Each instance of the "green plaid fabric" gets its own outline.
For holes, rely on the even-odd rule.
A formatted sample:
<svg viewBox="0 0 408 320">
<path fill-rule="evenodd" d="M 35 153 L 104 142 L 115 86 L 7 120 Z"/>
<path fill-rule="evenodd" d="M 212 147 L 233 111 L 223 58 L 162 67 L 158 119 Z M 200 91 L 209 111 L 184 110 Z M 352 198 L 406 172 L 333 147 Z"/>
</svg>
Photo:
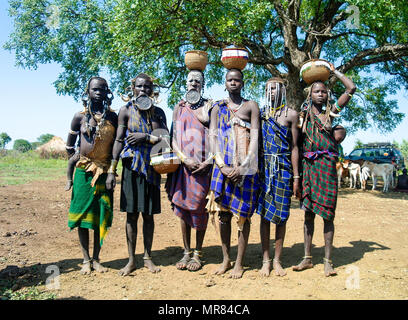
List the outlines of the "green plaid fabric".
<svg viewBox="0 0 408 320">
<path fill-rule="evenodd" d="M 309 210 L 327 220 L 331 221 L 334 219 L 337 200 L 338 187 L 337 182 L 336 158 L 333 154 L 337 155 L 338 150 L 337 145 L 331 133 L 324 130 L 321 121 L 316 116 L 314 129 L 310 120 L 306 123 L 306 131 L 303 137 L 303 153 L 317 153 L 317 151 L 325 151 L 312 159 L 303 156 L 302 164 L 303 168 L 302 193 L 302 204 L 303 208 Z"/>
</svg>

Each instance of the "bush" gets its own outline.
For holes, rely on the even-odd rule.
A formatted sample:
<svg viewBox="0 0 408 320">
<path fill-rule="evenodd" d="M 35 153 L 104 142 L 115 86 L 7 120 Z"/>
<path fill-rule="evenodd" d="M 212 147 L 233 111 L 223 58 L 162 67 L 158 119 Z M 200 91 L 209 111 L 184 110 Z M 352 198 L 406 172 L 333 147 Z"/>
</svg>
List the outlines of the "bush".
<svg viewBox="0 0 408 320">
<path fill-rule="evenodd" d="M 18 139 L 14 141 L 13 149 L 22 152 L 26 152 L 30 150 L 32 150 L 32 146 L 29 141 L 22 139 Z"/>
<path fill-rule="evenodd" d="M 50 150 L 46 150 L 42 149 L 39 153 L 40 158 L 45 159 L 60 159 L 67 160 L 68 158 L 67 152 L 64 150 L 65 151 Z"/>
</svg>

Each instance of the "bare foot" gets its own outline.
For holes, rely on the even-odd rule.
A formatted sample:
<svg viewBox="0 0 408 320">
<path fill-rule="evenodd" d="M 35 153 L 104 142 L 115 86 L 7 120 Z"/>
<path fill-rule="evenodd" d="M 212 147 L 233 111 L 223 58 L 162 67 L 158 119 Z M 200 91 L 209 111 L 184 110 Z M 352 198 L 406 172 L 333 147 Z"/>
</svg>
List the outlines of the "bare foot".
<svg viewBox="0 0 408 320">
<path fill-rule="evenodd" d="M 198 255 L 194 254 L 193 258 L 190 260 L 187 266 L 187 269 L 190 271 L 196 271 L 202 268 L 202 262 L 199 257 Z"/>
<path fill-rule="evenodd" d="M 189 262 L 191 258 L 189 253 L 185 253 L 182 259 L 177 262 L 176 264 L 176 268 L 179 270 L 183 270 L 187 269 L 188 262 Z"/>
<path fill-rule="evenodd" d="M 65 191 L 69 191 L 71 189 L 72 185 L 73 185 L 72 180 L 68 180 L 65 186 Z"/>
<path fill-rule="evenodd" d="M 263 264 L 261 270 L 259 271 L 260 275 L 264 277 L 268 277 L 270 275 L 271 267 L 271 260 L 269 259 L 267 260 L 263 260 Z"/>
<path fill-rule="evenodd" d="M 337 275 L 337 273 L 333 268 L 333 266 L 330 260 L 324 259 L 324 272 L 326 277 L 333 276 Z"/>
<path fill-rule="evenodd" d="M 154 264 L 151 259 L 151 258 L 146 259 L 145 257 L 144 259 L 144 266 L 149 269 L 152 273 L 157 273 L 161 271 L 161 269 Z"/>
<path fill-rule="evenodd" d="M 135 262 L 133 262 L 129 261 L 127 265 L 118 272 L 118 274 L 122 276 L 126 276 L 130 274 L 130 273 L 136 269 L 136 265 Z"/>
<path fill-rule="evenodd" d="M 81 274 L 84 275 L 89 275 L 91 272 L 91 261 L 86 261 L 88 262 L 84 262 L 80 271 Z"/>
<path fill-rule="evenodd" d="M 239 265 L 235 264 L 233 269 L 230 274 L 230 278 L 235 279 L 237 279 L 242 278 L 242 277 L 244 270 L 242 266 L 237 266 Z"/>
<path fill-rule="evenodd" d="M 313 263 L 312 263 L 310 258 L 304 258 L 299 265 L 295 266 L 292 267 L 292 270 L 295 271 L 302 271 L 308 269 L 313 268 Z"/>
<path fill-rule="evenodd" d="M 223 274 L 228 270 L 231 268 L 232 268 L 231 262 L 228 260 L 226 261 L 225 261 L 220 265 L 221 266 L 212 273 L 215 275 L 219 275 Z"/>
<path fill-rule="evenodd" d="M 273 269 L 275 270 L 275 274 L 276 276 L 280 276 L 282 277 L 286 275 L 286 271 L 283 269 L 279 260 L 273 259 Z"/>
<path fill-rule="evenodd" d="M 102 266 L 99 262 L 98 260 L 93 260 L 92 265 L 93 270 L 97 271 L 95 272 L 104 273 L 108 271 L 108 269 L 107 268 Z"/>
</svg>

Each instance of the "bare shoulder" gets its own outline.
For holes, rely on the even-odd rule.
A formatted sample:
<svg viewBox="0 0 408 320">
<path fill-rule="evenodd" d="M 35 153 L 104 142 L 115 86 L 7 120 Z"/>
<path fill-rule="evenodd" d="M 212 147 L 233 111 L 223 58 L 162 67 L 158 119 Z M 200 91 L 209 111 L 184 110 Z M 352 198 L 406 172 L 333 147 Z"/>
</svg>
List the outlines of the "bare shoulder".
<svg viewBox="0 0 408 320">
<path fill-rule="evenodd" d="M 129 109 L 129 104 L 125 104 L 127 105 L 123 105 L 119 110 L 119 117 L 125 115 L 127 116 L 129 113 L 130 107 Z"/>
<path fill-rule="evenodd" d="M 258 103 L 256 101 L 252 100 L 247 100 L 246 103 L 246 105 L 252 108 L 259 108 Z"/>
<path fill-rule="evenodd" d="M 288 107 L 288 113 L 287 111 L 288 118 L 292 120 L 296 120 L 298 118 L 299 114 L 296 110 L 290 107 Z"/>
<path fill-rule="evenodd" d="M 107 114 L 107 118 L 111 121 L 112 121 L 115 126 L 116 126 L 118 121 L 118 117 L 117 113 L 113 111 L 109 111 Z"/>
<path fill-rule="evenodd" d="M 157 106 L 155 106 L 155 113 L 159 115 L 165 115 L 165 113 L 163 109 Z"/>
</svg>

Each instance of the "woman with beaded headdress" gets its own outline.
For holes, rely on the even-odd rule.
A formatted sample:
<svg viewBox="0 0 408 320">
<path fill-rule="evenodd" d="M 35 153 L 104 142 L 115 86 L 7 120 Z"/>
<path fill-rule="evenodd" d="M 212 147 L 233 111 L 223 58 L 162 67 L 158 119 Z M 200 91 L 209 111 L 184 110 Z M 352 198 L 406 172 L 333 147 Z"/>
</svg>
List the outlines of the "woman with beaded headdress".
<svg viewBox="0 0 408 320">
<path fill-rule="evenodd" d="M 338 157 L 338 145 L 332 133 L 332 120 L 350 100 L 356 89 L 354 83 L 330 63 L 330 70 L 343 84 L 347 88 L 335 103 L 331 97 L 331 93 L 323 81 L 313 82 L 307 89 L 307 98 L 301 108 L 300 120 L 303 144 L 303 157 L 302 164 L 303 172 L 301 204 L 305 211 L 304 232 L 304 247 L 305 255 L 299 265 L 292 267 L 296 271 L 301 271 L 313 267 L 311 252 L 314 229 L 314 219 L 316 214 L 323 218 L 324 224 L 325 255 L 324 259 L 324 272 L 326 276 L 337 275 L 331 263 L 331 256 L 334 232 L 334 220 L 337 201 L 337 194 L 338 190 L 336 164 Z"/>
<path fill-rule="evenodd" d="M 213 161 L 210 155 L 208 134 L 212 101 L 203 97 L 204 83 L 204 70 L 192 70 L 188 73 L 186 85 L 187 91 L 185 99 L 183 99 L 174 107 L 172 131 L 172 147 L 182 162 L 181 166 L 176 171 L 168 176 L 166 187 L 170 201 L 176 216 L 180 218 L 181 227 L 184 249 L 183 257 L 176 264 L 177 269 L 181 270 L 198 271 L 202 266 L 202 248 L 208 221 L 208 213 L 206 209 L 206 197 L 209 190 L 210 176 Z M 191 246 L 191 228 L 196 229 L 196 249 L 192 253 Z"/>
<path fill-rule="evenodd" d="M 127 212 L 126 225 L 126 234 L 129 259 L 127 264 L 119 271 L 119 275 L 126 276 L 136 269 L 135 255 L 139 214 L 143 216 L 144 264 L 152 273 L 160 272 L 160 268 L 153 263 L 151 254 L 154 232 L 154 215 L 161 213 L 161 204 L 160 191 L 161 175 L 156 172 L 151 164 L 151 154 L 154 145 L 161 141 L 163 137 L 156 135 L 160 131 L 164 134 L 168 134 L 166 119 L 164 111 L 153 103 L 154 87 L 153 79 L 145 73 L 141 73 L 131 80 L 131 99 L 126 99 L 127 103 L 119 110 L 117 136 L 112 150 L 113 157 L 111 166 L 108 172 L 108 181 L 115 183 L 116 169 L 119 158 L 122 158 L 122 171 L 120 205 L 120 212 Z"/>
<path fill-rule="evenodd" d="M 98 77 L 92 77 L 89 81 L 83 96 L 84 111 L 76 113 L 71 123 L 71 128 L 67 140 L 67 150 L 70 160 L 68 173 L 72 172 L 72 164 L 76 166 L 73 184 L 68 180 L 67 189 L 73 188 L 68 220 L 68 226 L 72 229 L 78 226 L 78 232 L 80 243 L 84 258 L 83 265 L 81 269 L 81 274 L 89 274 L 93 268 L 96 272 L 103 272 L 107 270 L 99 262 L 99 253 L 108 229 L 112 225 L 113 213 L 113 185 L 107 181 L 107 173 L 112 157 L 112 148 L 116 132 L 118 120 L 116 113 L 111 110 L 110 106 L 113 96 L 105 79 Z M 92 259 L 89 254 L 89 229 L 94 229 L 94 247 Z M 79 152 L 75 154 L 75 143 L 79 136 Z"/>
<path fill-rule="evenodd" d="M 260 231 L 263 254 L 263 264 L 259 274 L 263 276 L 269 276 L 272 266 L 277 276 L 282 276 L 286 274 L 281 265 L 280 261 L 286 229 L 286 223 L 289 217 L 292 192 L 300 199 L 299 149 L 298 144 L 299 139 L 298 113 L 287 105 L 285 80 L 278 78 L 272 78 L 267 81 L 265 91 L 265 107 L 261 113 L 261 128 L 259 157 L 260 189 L 258 208 L 258 212 L 261 216 Z M 270 221 L 276 225 L 275 238 L 275 255 L 272 261 L 269 256 L 270 230 Z"/>
</svg>

